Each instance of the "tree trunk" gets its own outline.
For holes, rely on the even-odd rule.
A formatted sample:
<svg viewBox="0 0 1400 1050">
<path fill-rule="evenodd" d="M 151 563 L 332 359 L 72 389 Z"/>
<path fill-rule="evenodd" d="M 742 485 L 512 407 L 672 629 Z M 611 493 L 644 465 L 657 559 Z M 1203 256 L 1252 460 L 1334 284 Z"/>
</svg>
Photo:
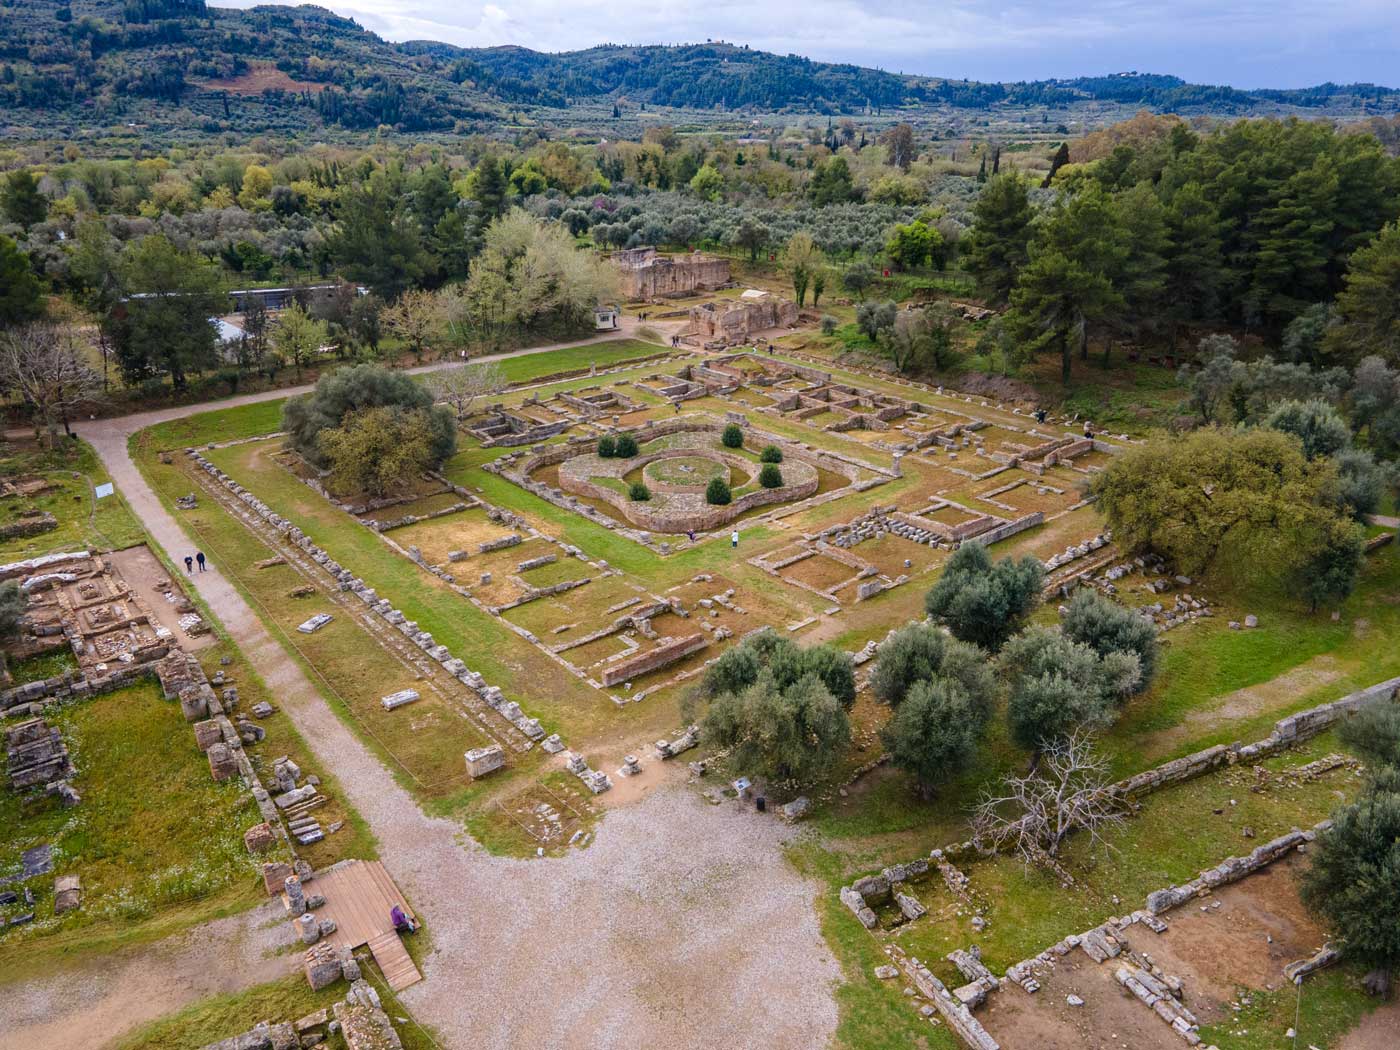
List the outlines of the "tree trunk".
<svg viewBox="0 0 1400 1050">
<path fill-rule="evenodd" d="M 1060 338 L 1061 346 L 1062 370 L 1062 381 L 1065 386 L 1068 386 L 1071 378 L 1072 350 L 1069 338 L 1067 333 L 1062 333 Z"/>
<path fill-rule="evenodd" d="M 1370 971 L 1363 977 L 1362 985 L 1367 994 L 1381 998 L 1389 999 L 1392 989 L 1392 974 L 1388 968 L 1381 967 Z"/>
</svg>

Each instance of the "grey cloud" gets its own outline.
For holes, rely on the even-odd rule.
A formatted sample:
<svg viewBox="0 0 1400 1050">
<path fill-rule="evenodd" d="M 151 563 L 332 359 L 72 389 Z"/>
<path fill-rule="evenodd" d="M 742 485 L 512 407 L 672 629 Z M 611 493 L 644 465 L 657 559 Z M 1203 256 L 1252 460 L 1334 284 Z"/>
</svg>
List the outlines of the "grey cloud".
<svg viewBox="0 0 1400 1050">
<path fill-rule="evenodd" d="M 1400 5 L 1393 0 L 1151 0 L 939 0 L 921 3 L 917 0 L 713 0 L 699 5 L 687 0 L 488 0 L 320 0 L 329 7 L 389 39 L 435 39 L 466 46 L 513 44 L 549 51 L 572 50 L 600 43 L 674 43 L 724 39 L 766 50 L 931 75 L 1007 80 L 1104 73 L 1128 69 L 1176 74 L 1198 82 L 1287 87 L 1327 81 L 1398 81 L 1394 57 L 1400 47 Z M 253 0 L 232 0 L 229 6 L 252 6 Z"/>
</svg>

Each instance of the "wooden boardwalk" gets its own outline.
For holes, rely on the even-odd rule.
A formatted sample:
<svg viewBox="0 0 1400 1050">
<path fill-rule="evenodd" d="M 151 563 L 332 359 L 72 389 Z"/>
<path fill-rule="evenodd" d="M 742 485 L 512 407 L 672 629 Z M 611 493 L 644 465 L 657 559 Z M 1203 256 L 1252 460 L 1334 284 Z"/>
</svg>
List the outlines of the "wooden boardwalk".
<svg viewBox="0 0 1400 1050">
<path fill-rule="evenodd" d="M 380 861 L 355 861 L 340 864 L 318 875 L 306 888 L 307 894 L 322 894 L 327 902 L 314 913 L 318 919 L 333 919 L 338 928 L 324 940 L 333 945 L 353 949 L 367 944 L 390 987 L 396 992 L 423 979 L 393 926 L 390 916 L 391 909 L 396 905 L 412 918 L 416 917 Z"/>
</svg>

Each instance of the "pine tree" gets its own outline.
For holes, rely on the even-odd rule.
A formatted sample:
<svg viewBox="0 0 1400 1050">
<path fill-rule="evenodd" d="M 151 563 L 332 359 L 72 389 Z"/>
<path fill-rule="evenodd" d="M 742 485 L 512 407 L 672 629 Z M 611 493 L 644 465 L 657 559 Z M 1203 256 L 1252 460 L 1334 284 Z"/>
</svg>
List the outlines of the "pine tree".
<svg viewBox="0 0 1400 1050">
<path fill-rule="evenodd" d="M 980 294 L 992 304 L 1001 305 L 1007 302 L 1019 271 L 1028 262 L 1028 248 L 1031 237 L 1032 212 L 1025 182 L 1015 174 L 990 179 L 975 205 L 973 227 L 962 248 L 963 267 L 975 278 Z"/>
<path fill-rule="evenodd" d="M 28 169 L 21 169 L 10 175 L 0 199 L 4 211 L 9 220 L 27 229 L 34 224 L 44 221 L 48 213 L 48 200 L 40 191 L 36 180 Z"/>
</svg>

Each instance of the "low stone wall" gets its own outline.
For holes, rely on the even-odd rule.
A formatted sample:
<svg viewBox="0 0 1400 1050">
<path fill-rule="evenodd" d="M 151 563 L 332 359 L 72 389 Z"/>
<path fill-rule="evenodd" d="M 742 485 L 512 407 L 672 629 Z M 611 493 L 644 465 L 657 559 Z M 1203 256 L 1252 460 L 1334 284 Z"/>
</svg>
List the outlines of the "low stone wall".
<svg viewBox="0 0 1400 1050">
<path fill-rule="evenodd" d="M 85 560 L 91 557 L 91 552 L 84 550 L 73 552 L 65 552 L 40 556 L 0 565 L 0 582 L 48 571 L 55 571 L 65 564 L 72 562 Z"/>
<path fill-rule="evenodd" d="M 1108 789 L 1124 799 L 1139 797 L 1225 767 L 1260 759 L 1292 747 L 1328 729 L 1369 702 L 1400 696 L 1400 676 L 1279 720 L 1270 736 L 1250 744 L 1216 745 L 1120 780 Z M 1206 888 L 1232 881 L 1279 858 L 1290 848 L 1315 837 L 1315 833 L 1331 825 L 1325 820 L 1312 831 L 1294 832 L 1261 846 L 1246 858 L 1231 858 L 1185 886 L 1195 887 L 1187 896 Z M 867 907 L 862 887 L 870 885 L 870 876 L 841 889 L 840 898 L 868 928 L 873 928 L 875 916 Z M 929 856 L 938 861 L 976 851 L 970 840 L 934 849 Z M 1174 887 L 1149 897 L 1148 912 L 1153 915 L 1152 901 L 1164 902 L 1184 888 Z M 1139 912 L 1121 921 L 1125 923 L 1141 920 Z M 1020 981 L 1010 970 L 1007 978 Z M 905 867 L 898 865 L 883 871 L 887 872 Z M 911 864 L 928 863 L 922 857 Z"/>
<path fill-rule="evenodd" d="M 1237 881 L 1275 862 L 1291 851 L 1315 839 L 1318 833 L 1331 827 L 1331 819 L 1320 822 L 1311 830 L 1294 829 L 1288 833 L 1261 845 L 1243 857 L 1230 857 L 1214 867 L 1201 872 L 1197 878 L 1186 883 L 1154 891 L 1146 899 L 1146 909 L 1155 917 L 1194 898 L 1198 895 Z"/>
<path fill-rule="evenodd" d="M 1224 766 L 1252 762 L 1290 748 L 1326 730 L 1368 703 L 1395 697 L 1400 690 L 1400 676 L 1382 682 L 1339 699 L 1292 715 L 1278 721 L 1269 736 L 1249 744 L 1234 743 L 1214 746 L 1163 764 L 1118 782 L 1111 790 L 1124 797 L 1134 797 L 1194 778 Z"/>
<path fill-rule="evenodd" d="M 531 479 L 533 472 L 590 454 L 595 441 L 588 438 L 574 438 L 562 443 L 538 448 L 527 454 L 515 453 L 484 465 L 486 469 L 549 501 L 646 543 L 646 534 L 633 532 L 594 508 L 570 498 L 580 496 L 604 501 L 618 508 L 632 523 L 648 531 L 673 534 L 692 529 L 703 532 L 721 527 L 747 511 L 777 502 L 797 504 L 807 499 L 837 498 L 844 490 L 836 490 L 821 497 L 814 495 L 819 487 L 819 476 L 801 484 L 772 490 L 762 489 L 745 495 L 727 505 L 671 511 L 628 500 L 625 494 L 580 478 L 566 479 L 562 471 L 557 489 Z M 781 436 L 745 425 L 745 444 L 753 446 L 772 444 L 784 450 L 784 462 L 800 462 L 836 473 L 854 482 L 861 470 L 878 470 L 836 453 L 812 451 Z M 727 424 L 708 416 L 655 421 L 629 431 L 641 445 L 657 439 L 688 432 L 721 434 Z M 633 462 L 643 464 L 656 457 L 637 458 Z"/>
<path fill-rule="evenodd" d="M 58 527 L 57 519 L 51 514 L 47 512 L 41 512 L 27 516 L 23 516 L 15 521 L 0 527 L 0 539 L 26 538 L 39 535 L 54 530 Z"/>
<path fill-rule="evenodd" d="M 153 663 L 123 665 L 102 676 L 85 677 L 76 672 L 28 683 L 0 693 L 0 714 L 23 714 L 25 705 L 33 705 L 28 713 L 37 715 L 46 701 L 53 702 L 96 695 L 123 688 L 155 676 Z"/>
<path fill-rule="evenodd" d="M 962 541 L 987 546 L 1001 541 L 1028 529 L 1044 523 L 1044 512 L 1036 511 L 1002 525 L 995 527 L 966 538 Z"/>
<path fill-rule="evenodd" d="M 972 1014 L 968 1007 L 958 1000 L 937 977 L 915 958 L 901 959 L 902 968 L 920 994 L 932 1003 L 952 1032 L 973 1050 L 1000 1050 L 1000 1045 Z"/>
<path fill-rule="evenodd" d="M 602 673 L 602 684 L 609 686 L 628 681 L 670 665 L 703 648 L 709 643 L 708 637 L 702 632 L 667 642 L 647 651 L 617 662 L 604 669 Z"/>
</svg>

